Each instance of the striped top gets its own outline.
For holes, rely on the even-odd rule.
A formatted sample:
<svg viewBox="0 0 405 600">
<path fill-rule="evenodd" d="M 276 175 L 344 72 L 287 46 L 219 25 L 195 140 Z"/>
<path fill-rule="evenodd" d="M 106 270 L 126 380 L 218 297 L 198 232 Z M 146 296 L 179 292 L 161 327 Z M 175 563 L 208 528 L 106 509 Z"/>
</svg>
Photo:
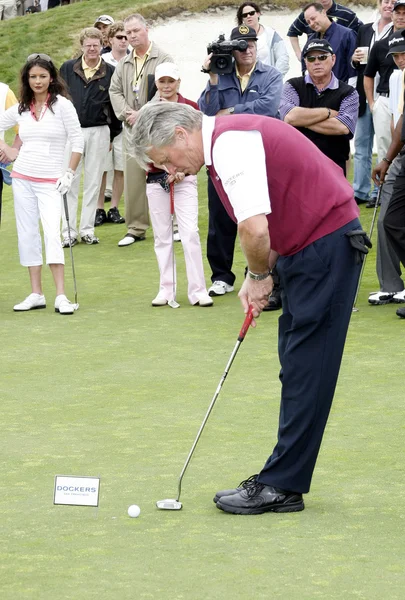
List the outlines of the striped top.
<svg viewBox="0 0 405 600">
<path fill-rule="evenodd" d="M 28 110 L 19 115 L 18 110 L 18 104 L 13 106 L 0 116 L 0 130 L 6 130 L 19 124 L 19 135 L 22 141 L 22 145 L 18 156 L 13 166 L 15 171 L 25 176 L 43 179 L 57 179 L 63 174 L 66 143 L 69 139 L 73 152 L 83 153 L 84 141 L 76 111 L 71 101 L 59 95 L 54 105 L 46 110 L 41 120 L 36 121 Z"/>
</svg>

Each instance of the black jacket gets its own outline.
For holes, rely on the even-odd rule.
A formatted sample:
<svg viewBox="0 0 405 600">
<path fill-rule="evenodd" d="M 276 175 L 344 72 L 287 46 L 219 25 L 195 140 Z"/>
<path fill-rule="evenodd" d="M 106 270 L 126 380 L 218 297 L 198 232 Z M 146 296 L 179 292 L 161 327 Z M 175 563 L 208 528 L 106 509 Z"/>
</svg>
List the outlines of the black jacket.
<svg viewBox="0 0 405 600">
<path fill-rule="evenodd" d="M 109 96 L 109 88 L 112 76 L 115 68 L 102 60 L 99 68 L 90 80 L 86 79 L 82 66 L 82 56 L 77 59 L 69 60 L 62 64 L 60 72 L 68 87 L 70 95 L 77 112 L 81 127 L 85 128 L 97 126 L 108 125 L 110 129 L 110 139 L 111 141 L 121 132 L 122 124 L 116 117 L 111 104 Z"/>
</svg>

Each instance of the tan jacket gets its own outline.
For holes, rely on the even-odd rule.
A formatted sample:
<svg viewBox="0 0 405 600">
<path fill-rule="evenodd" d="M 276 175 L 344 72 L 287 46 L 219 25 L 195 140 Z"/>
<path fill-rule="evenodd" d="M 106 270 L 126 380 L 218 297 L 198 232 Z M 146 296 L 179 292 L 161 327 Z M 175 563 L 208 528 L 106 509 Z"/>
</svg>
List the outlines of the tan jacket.
<svg viewBox="0 0 405 600">
<path fill-rule="evenodd" d="M 147 102 L 148 92 L 148 75 L 154 74 L 157 65 L 164 62 L 173 62 L 171 56 L 161 49 L 153 42 L 151 51 L 146 61 L 141 81 L 137 99 L 133 90 L 134 70 L 134 61 L 132 52 L 118 62 L 112 77 L 109 92 L 112 106 L 118 119 L 124 122 L 124 134 L 126 141 L 130 140 L 131 127 L 125 122 L 127 109 L 138 110 Z"/>
</svg>

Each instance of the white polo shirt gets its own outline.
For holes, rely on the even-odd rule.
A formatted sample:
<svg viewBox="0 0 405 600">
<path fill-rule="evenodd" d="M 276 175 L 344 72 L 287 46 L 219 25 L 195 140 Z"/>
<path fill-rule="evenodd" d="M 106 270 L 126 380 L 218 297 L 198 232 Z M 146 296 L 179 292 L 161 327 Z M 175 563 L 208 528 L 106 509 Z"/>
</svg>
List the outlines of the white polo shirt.
<svg viewBox="0 0 405 600">
<path fill-rule="evenodd" d="M 216 118 L 204 115 L 202 129 L 204 156 L 206 166 L 213 164 L 231 204 L 238 223 L 256 215 L 263 214 L 271 214 L 271 207 L 268 186 L 265 153 L 261 135 L 259 131 L 229 131 L 222 134 L 218 137 L 213 148 L 211 161 L 211 151 L 212 137 Z M 232 119 L 234 116 L 227 116 L 222 118 Z"/>
</svg>

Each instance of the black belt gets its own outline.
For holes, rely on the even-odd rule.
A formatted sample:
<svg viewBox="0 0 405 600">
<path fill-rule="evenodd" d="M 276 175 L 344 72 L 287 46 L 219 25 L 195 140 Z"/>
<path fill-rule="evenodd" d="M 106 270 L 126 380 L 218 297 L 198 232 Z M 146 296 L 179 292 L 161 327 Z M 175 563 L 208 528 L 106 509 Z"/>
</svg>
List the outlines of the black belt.
<svg viewBox="0 0 405 600">
<path fill-rule="evenodd" d="M 389 93 L 388 92 L 386 93 L 379 93 L 379 96 L 385 97 L 389 97 Z"/>
</svg>

